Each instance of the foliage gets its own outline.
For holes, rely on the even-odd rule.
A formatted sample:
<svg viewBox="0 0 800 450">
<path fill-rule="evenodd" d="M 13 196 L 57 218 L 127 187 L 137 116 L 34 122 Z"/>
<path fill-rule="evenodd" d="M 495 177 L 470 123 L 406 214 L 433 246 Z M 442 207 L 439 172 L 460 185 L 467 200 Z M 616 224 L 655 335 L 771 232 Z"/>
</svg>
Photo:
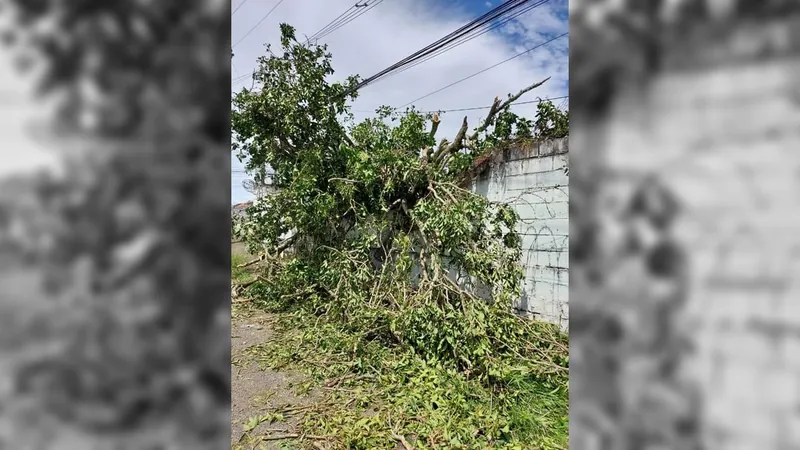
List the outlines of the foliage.
<svg viewBox="0 0 800 450">
<path fill-rule="evenodd" d="M 260 419 L 269 422 L 282 422 L 293 416 L 299 416 L 302 432 L 300 444 L 325 440 L 331 449 L 395 449 L 401 435 L 416 449 L 495 449 L 566 448 L 568 429 L 568 391 L 562 382 L 544 383 L 533 380 L 524 372 L 530 366 L 522 362 L 503 384 L 488 385 L 479 379 L 419 356 L 410 350 L 387 346 L 365 337 L 365 333 L 354 333 L 336 319 L 318 316 L 299 307 L 290 314 L 281 314 L 274 329 L 275 336 L 266 343 L 250 347 L 242 358 L 276 370 L 299 369 L 311 377 L 316 400 L 304 409 L 288 406 L 266 411 Z M 548 352 L 555 354 L 566 354 L 567 338 L 552 325 L 539 322 L 527 322 L 526 332 L 553 347 Z M 248 432 L 243 443 L 259 438 L 255 433 Z M 281 307 L 274 303 L 260 308 Z"/>
<path fill-rule="evenodd" d="M 378 109 L 375 117 L 354 124 L 347 102 L 354 98 L 357 76 L 331 83 L 331 57 L 324 46 L 305 46 L 296 41 L 292 27 L 282 24 L 282 55 L 267 52 L 254 76 L 261 89 L 240 91 L 233 99 L 232 126 L 237 149 L 248 170 L 263 178 L 270 167 L 277 193 L 255 201 L 235 230 L 255 254 L 264 248 L 276 261 L 267 277 L 252 285 L 251 293 L 257 300 L 318 318 L 353 339 L 357 349 L 371 344 L 409 358 L 401 372 L 419 374 L 424 364 L 450 377 L 465 377 L 492 392 L 523 384 L 566 389 L 567 360 L 564 349 L 532 332 L 534 326 L 514 314 L 511 305 L 521 285 L 520 239 L 516 231 L 517 214 L 507 205 L 493 202 L 464 188 L 474 161 L 507 140 L 543 138 L 563 130 L 561 122 L 548 120 L 541 127 L 508 111 L 513 101 L 544 82 L 534 84 L 503 101 L 496 99 L 483 122 L 469 135 L 466 117 L 454 140 L 436 140 L 439 116 L 419 113 L 412 108 L 401 113 L 386 107 Z M 386 366 L 377 371 L 385 374 L 401 368 Z M 350 367 L 355 371 L 370 371 L 369 367 Z M 285 258 L 276 258 L 287 249 L 292 253 Z M 502 443 L 499 434 L 491 440 Z M 387 382 L 402 384 L 398 378 Z"/>
<path fill-rule="evenodd" d="M 569 125 L 569 117 L 567 112 L 563 112 L 552 104 L 552 102 L 540 102 L 537 107 L 535 126 L 538 131 L 540 136 L 544 138 L 560 138 L 568 135 Z"/>
</svg>

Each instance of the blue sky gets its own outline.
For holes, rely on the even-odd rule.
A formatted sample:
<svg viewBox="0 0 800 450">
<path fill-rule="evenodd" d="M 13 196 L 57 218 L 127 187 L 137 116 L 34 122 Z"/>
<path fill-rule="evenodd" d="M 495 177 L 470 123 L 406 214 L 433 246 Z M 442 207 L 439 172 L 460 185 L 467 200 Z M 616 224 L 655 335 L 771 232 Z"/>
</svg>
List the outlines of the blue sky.
<svg viewBox="0 0 800 450">
<path fill-rule="evenodd" d="M 371 75 L 449 33 L 495 6 L 499 1 L 473 0 L 385 0 L 368 12 L 323 39 L 333 56 L 334 79 L 340 79 L 352 74 Z M 409 70 L 363 89 L 353 106 L 357 119 L 366 117 L 380 105 L 399 106 L 568 31 L 568 0 L 550 0 L 499 29 L 488 33 Z M 546 84 L 525 96 L 521 101 L 568 95 L 568 36 L 556 41 L 416 103 L 419 109 L 428 110 L 468 108 L 489 105 L 495 96 L 503 97 L 548 76 L 553 77 Z M 234 47 L 232 79 L 249 74 L 255 67 L 256 58 L 264 54 L 264 42 L 278 47 L 278 24 L 284 22 L 294 26 L 300 36 L 310 36 L 354 4 L 354 0 L 284 0 L 261 25 Z M 236 44 L 279 0 L 247 0 L 232 18 L 232 42 Z M 443 116 L 439 136 L 452 136 L 465 115 L 472 126 L 485 114 L 485 110 L 447 113 Z M 232 204 L 252 199 L 241 185 L 248 175 L 241 173 L 243 166 L 232 153 Z M 518 114 L 531 115 L 535 114 L 536 105 L 519 105 L 514 109 Z M 251 83 L 249 76 L 231 84 L 234 92 Z M 242 0 L 233 0 L 233 8 L 238 7 Z"/>
</svg>

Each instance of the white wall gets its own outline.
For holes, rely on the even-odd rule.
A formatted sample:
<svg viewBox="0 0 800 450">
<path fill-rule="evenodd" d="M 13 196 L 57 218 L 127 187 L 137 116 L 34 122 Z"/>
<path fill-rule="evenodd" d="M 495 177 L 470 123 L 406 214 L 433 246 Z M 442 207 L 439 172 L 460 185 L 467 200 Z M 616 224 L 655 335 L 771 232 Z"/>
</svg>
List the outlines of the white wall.
<svg viewBox="0 0 800 450">
<path fill-rule="evenodd" d="M 557 324 L 565 329 L 568 325 L 569 261 L 568 250 L 569 214 L 568 139 L 563 138 L 507 150 L 497 155 L 473 183 L 473 191 L 486 196 L 489 200 L 511 203 L 520 217 L 518 231 L 521 235 L 525 276 L 522 296 L 516 306 L 520 311 Z"/>
</svg>

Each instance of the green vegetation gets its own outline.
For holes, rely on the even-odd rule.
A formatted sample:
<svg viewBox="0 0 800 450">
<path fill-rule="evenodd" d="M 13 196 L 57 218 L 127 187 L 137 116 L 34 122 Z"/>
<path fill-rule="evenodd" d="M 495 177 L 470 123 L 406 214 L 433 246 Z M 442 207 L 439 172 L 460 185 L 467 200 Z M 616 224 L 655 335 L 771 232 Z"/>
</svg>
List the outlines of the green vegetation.
<svg viewBox="0 0 800 450">
<path fill-rule="evenodd" d="M 487 449 L 567 448 L 568 340 L 555 326 L 519 318 L 510 306 L 520 292 L 522 273 L 515 212 L 505 204 L 494 203 L 463 188 L 476 159 L 512 140 L 549 138 L 565 134 L 566 116 L 555 108 L 542 107 L 536 122 L 512 114 L 508 108 L 518 98 L 544 82 L 536 83 L 503 101 L 496 100 L 483 122 L 469 134 L 466 118 L 454 139 L 435 141 L 439 117 L 410 109 L 401 113 L 384 106 L 374 117 L 354 124 L 347 105 L 358 79 L 352 76 L 342 83 L 330 83 L 327 78 L 333 73 L 326 48 L 297 43 L 292 27 L 282 24 L 282 55 L 263 56 L 255 76 L 262 89 L 242 91 L 233 97 L 232 126 L 237 151 L 249 170 L 261 178 L 271 166 L 276 194 L 255 201 L 248 211 L 248 218 L 235 224 L 234 231 L 257 254 L 265 248 L 267 257 L 256 282 L 246 285 L 252 305 L 276 314 L 275 336 L 268 344 L 251 348 L 250 356 L 273 368 L 290 367 L 308 373 L 325 396 L 313 406 L 272 411 L 263 420 L 282 419 L 288 414 L 301 415 L 296 443 L 309 446 L 323 441 L 328 448 L 373 449 L 414 448 Z"/>
<path fill-rule="evenodd" d="M 247 283 L 254 279 L 254 275 L 252 271 L 243 266 L 249 262 L 247 255 L 240 252 L 232 251 L 231 256 L 231 274 L 232 284 L 239 285 Z"/>
</svg>

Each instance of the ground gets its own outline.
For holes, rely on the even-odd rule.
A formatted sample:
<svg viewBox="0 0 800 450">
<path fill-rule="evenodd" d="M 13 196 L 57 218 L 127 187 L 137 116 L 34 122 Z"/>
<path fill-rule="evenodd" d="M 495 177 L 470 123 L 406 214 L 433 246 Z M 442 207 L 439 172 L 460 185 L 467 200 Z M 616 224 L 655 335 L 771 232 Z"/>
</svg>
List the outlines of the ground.
<svg viewBox="0 0 800 450">
<path fill-rule="evenodd" d="M 567 404 L 568 394 L 564 381 L 548 382 L 541 378 L 521 376 L 508 386 L 486 386 L 481 380 L 424 359 L 407 350 L 369 339 L 332 319 L 290 303 L 275 303 L 257 295 L 260 288 L 257 284 L 254 290 L 234 289 L 231 324 L 232 360 L 232 449 L 361 449 L 365 450 L 454 449 L 495 449 L 520 450 L 529 448 L 564 449 L 568 440 Z M 232 285 L 243 285 L 254 279 L 259 264 L 242 266 L 255 258 L 235 243 L 232 249 Z M 555 351 L 566 346 L 553 327 L 530 328 L 543 340 L 552 340 Z"/>
<path fill-rule="evenodd" d="M 295 432 L 296 419 L 290 416 L 278 425 L 270 425 L 266 422 L 260 424 L 246 434 L 243 429 L 250 419 L 252 424 L 257 423 L 258 416 L 267 416 L 270 412 L 288 407 L 308 405 L 314 398 L 313 393 L 301 396 L 296 394 L 296 389 L 306 380 L 302 375 L 288 371 L 277 371 L 262 367 L 246 352 L 250 347 L 268 341 L 272 336 L 271 327 L 271 316 L 265 313 L 248 311 L 246 307 L 234 306 L 231 331 L 232 360 L 231 365 L 232 376 L 231 397 L 231 419 L 232 423 L 231 442 L 232 449 L 257 448 L 267 450 L 287 448 L 279 446 L 281 441 L 263 441 L 254 447 L 262 436 L 276 437 L 282 435 L 289 435 Z"/>
<path fill-rule="evenodd" d="M 268 342 L 274 335 L 271 328 L 274 317 L 270 314 L 248 307 L 247 298 L 234 299 L 231 322 L 231 372 L 232 376 L 231 397 L 231 449 L 236 450 L 242 449 L 281 450 L 291 444 L 291 439 L 283 440 L 261 440 L 265 438 L 275 438 L 280 436 L 291 435 L 296 432 L 297 418 L 284 413 L 285 420 L 271 424 L 268 418 L 271 413 L 311 404 L 317 396 L 313 391 L 300 395 L 296 392 L 307 380 L 303 375 L 290 371 L 276 371 L 258 363 L 256 356 L 247 353 L 252 346 Z M 232 250 L 234 266 L 251 257 L 241 244 L 233 244 Z M 232 272 L 242 278 L 247 278 L 247 271 L 237 270 L 233 266 Z M 245 433 L 245 427 L 254 427 Z"/>
</svg>

